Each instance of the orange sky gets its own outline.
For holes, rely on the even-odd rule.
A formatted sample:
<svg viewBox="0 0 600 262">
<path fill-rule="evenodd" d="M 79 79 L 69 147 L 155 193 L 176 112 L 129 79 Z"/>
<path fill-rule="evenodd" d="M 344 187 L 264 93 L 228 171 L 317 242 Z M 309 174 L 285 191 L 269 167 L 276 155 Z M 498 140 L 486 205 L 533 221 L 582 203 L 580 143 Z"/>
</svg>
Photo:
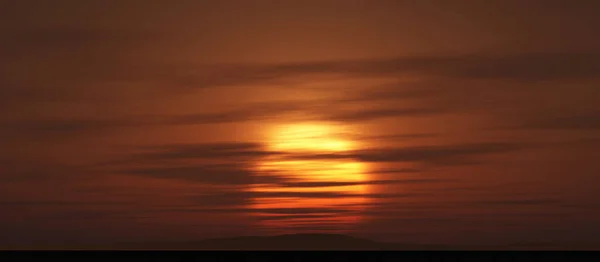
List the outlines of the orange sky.
<svg viewBox="0 0 600 262">
<path fill-rule="evenodd" d="M 0 244 L 44 243 L 48 241 L 183 240 L 225 236 L 307 232 L 341 232 L 378 240 L 423 243 L 469 243 L 514 244 L 536 242 L 597 244 L 600 201 L 596 187 L 600 168 L 596 160 L 600 122 L 600 49 L 596 1 L 377 1 L 157 1 L 45 1 L 0 1 L 0 144 L 0 205 L 4 211 L 0 218 Z"/>
</svg>

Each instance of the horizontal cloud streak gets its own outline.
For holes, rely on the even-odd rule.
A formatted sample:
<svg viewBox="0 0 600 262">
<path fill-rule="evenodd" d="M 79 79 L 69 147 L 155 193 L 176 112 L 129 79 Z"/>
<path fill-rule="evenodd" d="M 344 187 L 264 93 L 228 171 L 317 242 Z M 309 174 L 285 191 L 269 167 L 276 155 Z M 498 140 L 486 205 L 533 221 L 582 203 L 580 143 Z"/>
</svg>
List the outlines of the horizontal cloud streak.
<svg viewBox="0 0 600 262">
<path fill-rule="evenodd" d="M 147 177 L 173 179 L 191 181 L 206 184 L 229 185 L 244 185 L 270 183 L 274 183 L 282 181 L 283 179 L 277 176 L 272 175 L 268 176 L 255 176 L 252 171 L 241 168 L 214 168 L 202 166 L 187 166 L 185 167 L 173 167 L 143 168 L 124 171 L 129 174 Z"/>
<path fill-rule="evenodd" d="M 520 126 L 522 128 L 540 129 L 551 130 L 595 130 L 600 129 L 600 111 L 596 111 L 598 112 L 593 112 L 574 114 L 570 116 L 564 116 L 551 118 L 544 120 L 532 121 Z"/>
<path fill-rule="evenodd" d="M 325 116 L 324 119 L 336 121 L 347 122 L 366 121 L 379 119 L 383 118 L 398 117 L 403 117 L 435 115 L 447 113 L 447 110 L 438 109 L 430 108 L 414 108 L 402 109 L 396 108 L 390 109 L 380 108 L 382 109 L 376 108 L 375 109 L 361 110 L 350 112 L 343 112 L 335 113 L 330 116 Z"/>
<path fill-rule="evenodd" d="M 457 180 L 443 179 L 404 179 L 400 180 L 375 180 L 356 182 L 286 182 L 279 185 L 289 187 L 335 187 L 342 186 L 365 185 L 378 185 L 401 184 L 418 184 L 441 183 L 454 182 Z"/>
<path fill-rule="evenodd" d="M 263 145 L 259 143 L 241 142 L 225 142 L 221 143 L 188 144 L 157 146 L 146 148 L 151 151 L 142 153 L 135 155 L 142 160 L 161 160 L 178 159 L 201 158 L 224 158 L 249 157 L 257 157 L 278 154 L 278 152 L 267 151 Z"/>
<path fill-rule="evenodd" d="M 286 206 L 274 208 L 251 206 L 258 201 L 278 201 L 294 199 L 299 201 L 312 200 L 331 200 L 347 198 L 368 199 L 387 199 L 391 200 L 401 198 L 407 198 L 427 196 L 429 194 L 409 193 L 400 194 L 370 193 L 363 194 L 336 192 L 330 192 L 316 191 L 312 192 L 298 191 L 278 191 L 274 192 L 264 191 L 225 191 L 208 194 L 197 194 L 188 198 L 194 203 L 193 206 L 173 209 L 168 208 L 163 211 L 178 212 L 221 213 L 262 213 L 285 214 L 324 213 L 353 213 L 357 212 L 356 207 L 351 205 L 325 205 L 321 207 L 310 206 L 310 207 Z"/>
<path fill-rule="evenodd" d="M 200 159 L 218 159 L 222 161 L 228 161 L 233 164 L 234 170 L 223 166 L 208 166 L 204 165 L 185 167 L 156 168 L 129 170 L 140 175 L 168 177 L 170 172 L 172 177 L 185 177 L 189 179 L 202 174 L 216 173 L 227 174 L 234 176 L 249 176 L 251 171 L 244 171 L 236 170 L 239 164 L 245 164 L 249 161 L 260 161 L 264 157 L 280 157 L 284 159 L 307 160 L 313 159 L 317 160 L 336 159 L 353 159 L 363 162 L 409 162 L 447 165 L 452 163 L 463 164 L 482 156 L 511 152 L 526 149 L 533 145 L 513 143 L 494 142 L 489 143 L 470 143 L 440 146 L 424 146 L 355 150 L 343 153 L 321 154 L 302 154 L 270 151 L 265 149 L 263 145 L 256 143 L 221 143 L 195 144 L 170 145 L 151 147 L 141 152 L 132 153 L 130 157 L 116 161 L 114 163 L 140 165 L 152 163 L 156 161 L 168 161 Z M 392 169 L 375 171 L 379 173 L 398 173 L 416 172 L 420 170 L 408 169 Z"/>
<path fill-rule="evenodd" d="M 434 77 L 477 79 L 509 79 L 526 81 L 537 80 L 585 78 L 599 78 L 600 67 L 596 61 L 600 58 L 600 53 L 528 53 L 528 54 L 489 56 L 482 55 L 425 57 L 410 57 L 374 60 L 336 61 L 311 62 L 305 63 L 273 65 L 265 65 L 223 66 L 218 70 L 219 74 L 196 76 L 204 81 L 196 83 L 195 87 L 200 88 L 233 85 L 244 85 L 268 82 L 306 74 L 342 74 L 359 77 L 364 76 L 383 76 L 420 75 Z M 191 74 L 189 78 L 195 78 Z"/>
<path fill-rule="evenodd" d="M 527 145 L 511 143 L 470 143 L 468 144 L 462 144 L 443 146 L 404 147 L 402 148 L 388 148 L 365 150 L 359 150 L 352 152 L 336 154 L 292 155 L 290 158 L 306 159 L 354 159 L 365 162 L 411 162 L 442 163 L 449 160 L 463 161 L 465 158 L 516 151 L 529 147 Z"/>
</svg>

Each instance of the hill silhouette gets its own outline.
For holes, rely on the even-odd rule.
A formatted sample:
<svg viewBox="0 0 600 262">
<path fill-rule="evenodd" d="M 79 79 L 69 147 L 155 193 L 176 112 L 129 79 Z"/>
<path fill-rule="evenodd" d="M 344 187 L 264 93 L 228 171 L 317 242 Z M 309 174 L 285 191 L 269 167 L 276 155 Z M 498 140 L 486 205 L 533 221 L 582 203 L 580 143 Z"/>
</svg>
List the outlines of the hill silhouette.
<svg viewBox="0 0 600 262">
<path fill-rule="evenodd" d="M 385 243 L 368 240 L 340 234 L 284 234 L 286 235 L 266 236 L 250 236 L 226 238 L 219 238 L 188 242 L 150 243 L 132 243 L 121 245 L 114 248 L 121 249 L 167 249 L 171 250 L 175 249 L 182 250 L 403 250 L 446 249 L 442 246 L 409 244 Z"/>
<path fill-rule="evenodd" d="M 554 245 L 550 243 L 521 243 L 510 245 L 489 246 L 485 245 L 469 246 L 455 245 L 457 246 L 402 243 L 392 243 L 380 242 L 339 234 L 286 234 L 273 236 L 249 236 L 207 239 L 198 241 L 152 242 L 122 243 L 115 243 L 107 245 L 83 245 L 61 244 L 55 243 L 46 245 L 16 246 L 0 246 L 0 250 L 291 250 L 334 250 L 452 250 L 598 250 L 598 245 Z"/>
</svg>

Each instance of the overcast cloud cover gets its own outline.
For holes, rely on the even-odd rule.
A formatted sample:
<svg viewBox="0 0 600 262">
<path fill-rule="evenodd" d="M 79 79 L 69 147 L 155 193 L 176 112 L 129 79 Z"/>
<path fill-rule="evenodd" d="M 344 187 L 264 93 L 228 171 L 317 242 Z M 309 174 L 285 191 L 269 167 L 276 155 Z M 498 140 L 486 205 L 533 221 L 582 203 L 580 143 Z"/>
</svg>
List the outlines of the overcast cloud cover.
<svg viewBox="0 0 600 262">
<path fill-rule="evenodd" d="M 597 244 L 600 201 L 597 153 L 600 143 L 600 39 L 597 1 L 343 1 L 282 2 L 278 1 L 74 1 L 0 0 L 0 208 L 0 230 L 7 233 L 0 244 L 41 243 L 49 241 L 180 240 L 280 232 L 342 232 L 378 240 L 423 243 L 473 243 L 514 244 L 535 242 Z M 347 127 L 350 131 L 340 135 L 361 145 L 347 151 L 298 154 L 270 149 L 267 129 L 285 124 L 320 121 Z M 369 165 L 367 181 L 304 181 L 292 175 L 257 171 L 253 166 L 273 157 L 297 160 L 348 161 Z M 331 200 L 331 206 L 255 207 L 255 201 L 286 198 Z M 332 217 L 361 217 L 357 223 L 332 223 Z M 365 192 L 338 192 L 335 187 L 369 187 Z M 279 187 L 277 192 L 251 190 L 267 186 Z M 288 228 L 272 228 L 280 219 Z M 341 199 L 359 199 L 355 202 L 335 202 Z"/>
</svg>

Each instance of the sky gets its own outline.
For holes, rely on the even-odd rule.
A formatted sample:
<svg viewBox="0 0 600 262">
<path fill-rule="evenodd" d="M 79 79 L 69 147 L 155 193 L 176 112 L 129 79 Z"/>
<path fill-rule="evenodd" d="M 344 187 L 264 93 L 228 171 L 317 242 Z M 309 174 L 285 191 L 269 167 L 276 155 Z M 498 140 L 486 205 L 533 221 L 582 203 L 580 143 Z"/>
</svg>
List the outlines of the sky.
<svg viewBox="0 0 600 262">
<path fill-rule="evenodd" d="M 538 0 L 470 1 L 464 0 L 274 1 L 252 0 L 194 1 L 0 0 L 0 228 L 2 245 L 58 242 L 175 241 L 234 236 L 316 232 L 348 234 L 380 241 L 443 244 L 510 244 L 539 243 L 599 246 L 600 196 L 600 166 L 597 155 L 600 144 L 600 22 L 598 1 Z"/>
</svg>

